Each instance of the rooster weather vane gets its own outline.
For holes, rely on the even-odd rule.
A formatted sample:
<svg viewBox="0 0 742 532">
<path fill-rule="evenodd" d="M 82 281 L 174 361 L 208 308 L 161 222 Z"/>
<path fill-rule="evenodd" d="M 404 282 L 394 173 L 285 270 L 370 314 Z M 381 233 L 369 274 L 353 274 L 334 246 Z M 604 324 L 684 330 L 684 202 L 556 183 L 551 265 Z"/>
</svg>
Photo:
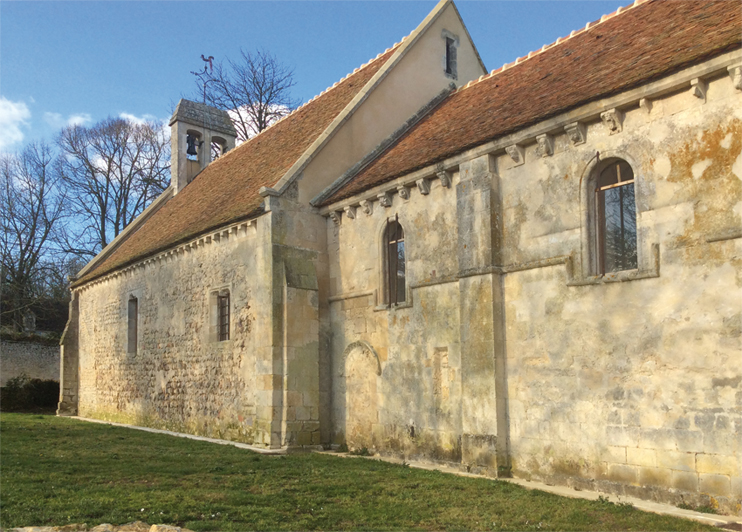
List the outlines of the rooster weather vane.
<svg viewBox="0 0 742 532">
<path fill-rule="evenodd" d="M 209 82 L 216 81 L 212 76 L 213 72 L 213 56 L 205 57 L 202 53 L 201 58 L 205 63 L 202 71 L 196 72 L 191 70 L 191 73 L 201 81 L 203 88 L 203 103 L 206 104 L 206 87 Z M 203 145 L 203 141 L 199 141 L 194 135 L 188 134 L 186 138 L 187 146 L 187 156 L 193 160 L 198 157 L 198 148 Z"/>
<path fill-rule="evenodd" d="M 212 78 L 213 70 L 213 64 L 214 56 L 209 56 L 208 58 L 201 54 L 201 59 L 205 62 L 204 66 L 203 71 L 197 72 L 191 71 L 191 75 L 192 74 L 197 77 L 201 81 L 203 88 L 203 103 L 206 104 L 206 87 L 209 82 L 216 81 Z"/>
</svg>

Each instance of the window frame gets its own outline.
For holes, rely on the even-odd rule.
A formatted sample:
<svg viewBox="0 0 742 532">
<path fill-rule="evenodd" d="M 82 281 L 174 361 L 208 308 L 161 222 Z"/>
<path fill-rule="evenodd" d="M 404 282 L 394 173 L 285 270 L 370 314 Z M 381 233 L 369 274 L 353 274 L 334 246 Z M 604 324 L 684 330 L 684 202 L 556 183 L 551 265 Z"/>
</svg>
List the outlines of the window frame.
<svg viewBox="0 0 742 532">
<path fill-rule="evenodd" d="M 599 284 L 626 280 L 641 279 L 659 276 L 659 246 L 647 239 L 646 231 L 642 224 L 642 199 L 647 193 L 643 185 L 644 181 L 653 177 L 644 175 L 651 171 L 640 165 L 633 155 L 623 150 L 608 149 L 598 152 L 594 150 L 582 170 L 580 178 L 580 213 L 581 217 L 580 232 L 580 254 L 571 278 L 570 285 L 579 286 L 586 284 Z M 617 159 L 625 161 L 631 168 L 634 173 L 634 200 L 637 228 L 637 270 L 627 270 L 615 272 L 600 273 L 597 239 L 597 212 L 595 198 L 595 188 L 600 174 L 611 161 Z M 636 173 L 638 168 L 642 169 L 641 173 Z"/>
<path fill-rule="evenodd" d="M 231 342 L 233 335 L 233 318 L 234 314 L 232 292 L 232 284 L 208 289 L 207 294 L 207 298 L 208 342 L 220 344 Z"/>
<path fill-rule="evenodd" d="M 413 305 L 411 285 L 409 256 L 410 242 L 410 236 L 405 227 L 407 225 L 402 218 L 398 214 L 391 217 L 384 216 L 381 220 L 376 230 L 378 255 L 377 254 L 378 266 L 378 289 L 374 290 L 374 296 L 375 304 L 374 311 L 381 311 L 411 308 Z M 387 238 L 389 225 L 388 222 L 396 219 L 404 233 L 405 255 L 405 274 L 404 301 L 396 303 L 390 303 L 389 298 L 389 268 L 388 249 L 389 247 Z"/>
<path fill-rule="evenodd" d="M 442 58 L 442 64 L 444 75 L 449 78 L 454 80 L 458 80 L 457 66 L 458 58 L 458 50 L 460 43 L 459 36 L 445 29 L 443 29 L 441 33 L 444 48 Z"/>
<path fill-rule="evenodd" d="M 217 294 L 217 314 L 216 318 L 217 324 L 217 341 L 221 342 L 230 340 L 230 324 L 231 320 L 230 303 L 230 294 L 228 290 Z"/>
<path fill-rule="evenodd" d="M 407 303 L 407 282 L 406 278 L 407 268 L 405 232 L 403 226 L 399 222 L 398 216 L 396 214 L 395 217 L 388 219 L 384 233 L 385 262 L 386 266 L 385 274 L 386 282 L 385 290 L 386 288 L 385 301 L 391 306 L 398 306 Z M 401 245 L 401 255 L 403 263 L 401 276 L 403 285 L 399 287 L 400 277 L 399 261 L 400 253 L 400 243 Z"/>
<path fill-rule="evenodd" d="M 634 171 L 630 164 L 624 158 L 612 157 L 600 163 L 596 169 L 592 187 L 594 196 L 593 200 L 594 217 L 593 217 L 595 241 L 594 246 L 596 275 L 603 275 L 639 269 L 638 256 L 638 221 L 636 203 L 636 181 Z M 630 186 L 632 190 L 634 223 L 634 267 L 607 271 L 606 266 L 608 253 L 607 246 L 606 193 L 610 190 L 618 189 Z M 601 180 L 604 174 L 615 165 L 617 182 L 601 186 Z M 631 178 L 622 180 L 621 169 L 621 163 L 625 164 L 631 172 Z M 623 262 L 628 258 L 627 252 L 620 257 Z M 621 219 L 624 220 L 624 209 L 621 208 Z"/>
<path fill-rule="evenodd" d="M 136 355 L 138 351 L 139 335 L 139 298 L 134 294 L 129 294 L 127 301 L 127 347 L 126 352 L 129 354 Z"/>
</svg>

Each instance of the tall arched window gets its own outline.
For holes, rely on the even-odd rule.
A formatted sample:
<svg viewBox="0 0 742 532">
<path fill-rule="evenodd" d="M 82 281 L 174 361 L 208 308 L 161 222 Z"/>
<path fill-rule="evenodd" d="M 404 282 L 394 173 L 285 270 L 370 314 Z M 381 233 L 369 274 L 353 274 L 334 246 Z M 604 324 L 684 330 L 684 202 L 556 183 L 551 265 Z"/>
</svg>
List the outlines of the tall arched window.
<svg viewBox="0 0 742 532">
<path fill-rule="evenodd" d="M 637 237 L 634 176 L 631 166 L 623 159 L 609 159 L 603 164 L 595 182 L 595 210 L 597 265 L 599 274 L 636 269 L 638 268 L 637 247 Z"/>
<path fill-rule="evenodd" d="M 406 265 L 405 254 L 404 231 L 396 217 L 388 221 L 385 233 L 386 263 L 386 268 L 387 300 L 390 305 L 398 304 L 406 301 Z"/>
</svg>

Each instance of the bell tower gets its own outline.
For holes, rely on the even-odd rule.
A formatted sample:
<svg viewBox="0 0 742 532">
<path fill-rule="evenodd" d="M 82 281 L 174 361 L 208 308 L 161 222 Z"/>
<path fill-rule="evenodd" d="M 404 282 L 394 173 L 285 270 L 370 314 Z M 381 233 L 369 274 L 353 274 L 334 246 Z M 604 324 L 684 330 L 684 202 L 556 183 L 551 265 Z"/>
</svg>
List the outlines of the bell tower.
<svg viewBox="0 0 742 532">
<path fill-rule="evenodd" d="M 171 130 L 171 170 L 173 193 L 177 194 L 189 183 L 215 158 L 235 147 L 236 132 L 227 112 L 205 104 L 181 99 L 177 105 L 174 113 L 169 122 Z"/>
</svg>

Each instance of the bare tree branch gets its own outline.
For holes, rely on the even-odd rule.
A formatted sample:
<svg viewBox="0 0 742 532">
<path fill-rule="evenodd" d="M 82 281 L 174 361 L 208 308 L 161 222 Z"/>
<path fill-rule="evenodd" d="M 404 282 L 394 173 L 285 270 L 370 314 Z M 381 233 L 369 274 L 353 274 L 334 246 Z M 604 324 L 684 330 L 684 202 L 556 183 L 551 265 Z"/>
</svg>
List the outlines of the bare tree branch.
<svg viewBox="0 0 742 532">
<path fill-rule="evenodd" d="M 110 117 L 90 127 L 71 126 L 62 130 L 57 141 L 63 155 L 60 159 L 60 173 L 70 194 L 76 223 L 69 226 L 62 238 L 65 251 L 80 256 L 93 257 L 124 229 L 153 200 L 169 185 L 170 144 L 162 124 L 155 122 L 140 124 L 123 119 Z"/>
<path fill-rule="evenodd" d="M 54 164 L 54 155 L 50 147 L 43 143 L 31 143 L 19 154 L 3 154 L 0 158 L 0 287 L 3 321 L 9 321 L 14 330 L 22 330 L 24 313 L 44 294 L 49 286 L 49 274 L 55 267 L 53 256 L 59 252 L 56 246 L 56 232 L 65 213 L 67 199 L 61 186 L 60 177 Z"/>
<path fill-rule="evenodd" d="M 275 56 L 264 50 L 247 53 L 241 50 L 241 58 L 237 61 L 228 60 L 226 66 L 221 62 L 214 65 L 213 79 L 206 87 L 206 103 L 229 112 L 237 132 L 238 142 L 247 140 L 296 108 L 300 102 L 290 97 L 290 90 L 295 85 L 292 69 L 278 62 Z M 203 90 L 203 86 L 199 86 L 199 95 Z"/>
</svg>

